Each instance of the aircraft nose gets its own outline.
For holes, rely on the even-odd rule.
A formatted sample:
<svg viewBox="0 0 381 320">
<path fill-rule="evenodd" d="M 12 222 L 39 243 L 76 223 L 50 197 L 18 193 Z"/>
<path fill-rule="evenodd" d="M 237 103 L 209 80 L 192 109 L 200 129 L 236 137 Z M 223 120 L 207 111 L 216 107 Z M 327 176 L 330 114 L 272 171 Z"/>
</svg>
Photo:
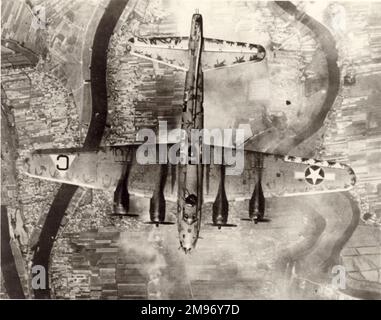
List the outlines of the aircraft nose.
<svg viewBox="0 0 381 320">
<path fill-rule="evenodd" d="M 186 254 L 190 253 L 191 249 L 192 248 L 189 248 L 183 247 L 183 250 L 185 254 Z"/>
<path fill-rule="evenodd" d="M 189 253 L 192 249 L 193 248 L 192 245 L 186 242 L 182 241 L 180 241 L 180 245 L 179 249 L 182 249 L 185 254 Z"/>
<path fill-rule="evenodd" d="M 193 14 L 193 20 L 197 22 L 201 22 L 202 21 L 202 17 L 200 13 L 198 12 L 197 12 Z"/>
</svg>

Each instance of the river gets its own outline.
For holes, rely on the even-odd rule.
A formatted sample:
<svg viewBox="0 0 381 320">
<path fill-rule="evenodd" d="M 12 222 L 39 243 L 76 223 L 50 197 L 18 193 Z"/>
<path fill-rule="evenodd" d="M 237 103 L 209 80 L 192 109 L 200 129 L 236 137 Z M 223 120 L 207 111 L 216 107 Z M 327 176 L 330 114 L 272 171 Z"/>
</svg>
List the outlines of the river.
<svg viewBox="0 0 381 320">
<path fill-rule="evenodd" d="M 98 147 L 101 142 L 107 118 L 108 111 L 107 98 L 106 76 L 107 68 L 107 55 L 108 45 L 114 29 L 122 13 L 129 0 L 111 0 L 106 9 L 97 27 L 92 47 L 91 68 L 91 79 L 92 113 L 91 120 L 83 148 L 84 150 L 90 148 Z M 62 184 L 55 197 L 47 215 L 46 219 L 41 231 L 39 242 L 34 254 L 33 261 L 33 265 L 41 265 L 45 267 L 46 273 L 46 290 L 41 289 L 34 290 L 34 296 L 38 299 L 48 299 L 51 297 L 49 283 L 49 278 L 48 274 L 51 251 L 63 217 L 70 202 L 78 187 L 73 185 Z"/>
<path fill-rule="evenodd" d="M 296 146 L 310 137 L 318 131 L 323 126 L 325 118 L 332 107 L 338 94 L 340 86 L 340 70 L 337 63 L 338 59 L 338 53 L 336 47 L 336 42 L 330 31 L 322 24 L 303 12 L 299 11 L 295 5 L 288 1 L 276 1 L 275 3 L 287 13 L 296 17 L 299 22 L 303 24 L 313 32 L 316 40 L 320 45 L 325 55 L 327 63 L 328 81 L 328 87 L 325 99 L 319 111 L 300 132 L 297 136 L 284 139 L 280 145 L 276 148 L 275 153 L 283 154 L 287 154 L 291 148 Z"/>
</svg>

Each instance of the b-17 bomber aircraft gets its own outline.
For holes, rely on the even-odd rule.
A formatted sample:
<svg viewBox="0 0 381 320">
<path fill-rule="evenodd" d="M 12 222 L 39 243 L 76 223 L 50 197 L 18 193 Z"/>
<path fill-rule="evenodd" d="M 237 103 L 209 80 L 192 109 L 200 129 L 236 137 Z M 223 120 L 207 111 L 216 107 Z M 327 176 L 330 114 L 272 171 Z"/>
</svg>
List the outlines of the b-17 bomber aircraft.
<svg viewBox="0 0 381 320">
<path fill-rule="evenodd" d="M 204 164 L 200 161 L 195 163 L 189 161 L 176 164 L 167 163 L 141 164 L 136 157 L 138 145 L 123 145 L 87 149 L 83 148 L 36 150 L 25 159 L 25 173 L 32 177 L 97 189 L 114 189 L 114 214 L 128 215 L 130 195 L 140 196 L 150 198 L 149 214 L 151 222 L 158 225 L 165 223 L 166 201 L 177 202 L 177 220 L 180 245 L 186 254 L 195 247 L 200 233 L 202 204 L 213 201 L 212 224 L 219 228 L 228 225 L 229 201 L 249 200 L 248 212 L 249 220 L 257 222 L 265 218 L 265 197 L 282 197 L 343 191 L 352 188 L 356 180 L 353 170 L 346 165 L 341 163 L 265 153 L 247 150 L 242 150 L 243 158 L 243 170 L 237 175 L 225 174 L 230 165 L 226 162 Z M 172 37 L 130 38 L 127 47 L 130 54 L 173 67 L 186 73 L 181 128 L 186 132 L 185 139 L 190 139 L 192 129 L 204 129 L 203 89 L 203 71 L 218 68 L 232 68 L 242 63 L 254 63 L 264 60 L 266 53 L 261 45 L 204 38 L 202 16 L 195 13 L 192 18 L 190 37 Z M 199 139 L 188 155 L 192 156 L 196 153 L 202 159 L 205 145 L 203 139 Z M 219 148 L 224 147 L 211 146 L 211 153 Z M 216 61 L 212 66 L 203 61 Z"/>
</svg>

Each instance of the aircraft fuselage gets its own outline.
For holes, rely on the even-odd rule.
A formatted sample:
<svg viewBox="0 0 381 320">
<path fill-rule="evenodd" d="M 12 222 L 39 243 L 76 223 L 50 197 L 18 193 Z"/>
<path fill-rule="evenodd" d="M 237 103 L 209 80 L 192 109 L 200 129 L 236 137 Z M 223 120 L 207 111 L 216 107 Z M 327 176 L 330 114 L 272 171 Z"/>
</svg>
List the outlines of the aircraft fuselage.
<svg viewBox="0 0 381 320">
<path fill-rule="evenodd" d="M 185 252 L 190 251 L 196 244 L 200 229 L 201 219 L 201 212 L 203 189 L 202 191 L 203 167 L 201 160 L 202 140 L 200 139 L 197 144 L 191 145 L 191 129 L 197 129 L 202 130 L 204 113 L 203 108 L 203 75 L 200 62 L 203 48 L 202 16 L 198 14 L 193 14 L 189 43 L 189 69 L 186 74 L 182 118 L 181 123 L 181 127 L 187 134 L 181 137 L 181 143 L 187 143 L 188 147 L 188 162 L 179 166 L 178 175 L 178 213 L 177 211 L 178 228 L 181 246 Z M 197 152 L 199 157 L 197 164 L 191 164 L 189 161 Z"/>
</svg>

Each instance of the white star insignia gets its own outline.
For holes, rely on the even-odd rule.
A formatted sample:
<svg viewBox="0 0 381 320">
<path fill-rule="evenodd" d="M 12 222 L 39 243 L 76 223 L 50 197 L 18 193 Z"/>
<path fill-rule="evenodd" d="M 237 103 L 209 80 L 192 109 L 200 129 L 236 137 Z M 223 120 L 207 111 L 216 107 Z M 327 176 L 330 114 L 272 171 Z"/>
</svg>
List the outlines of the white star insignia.
<svg viewBox="0 0 381 320">
<path fill-rule="evenodd" d="M 324 179 L 324 172 L 322 168 L 317 166 L 311 166 L 307 168 L 305 172 L 305 178 L 308 183 L 315 185 L 320 184 Z"/>
</svg>

